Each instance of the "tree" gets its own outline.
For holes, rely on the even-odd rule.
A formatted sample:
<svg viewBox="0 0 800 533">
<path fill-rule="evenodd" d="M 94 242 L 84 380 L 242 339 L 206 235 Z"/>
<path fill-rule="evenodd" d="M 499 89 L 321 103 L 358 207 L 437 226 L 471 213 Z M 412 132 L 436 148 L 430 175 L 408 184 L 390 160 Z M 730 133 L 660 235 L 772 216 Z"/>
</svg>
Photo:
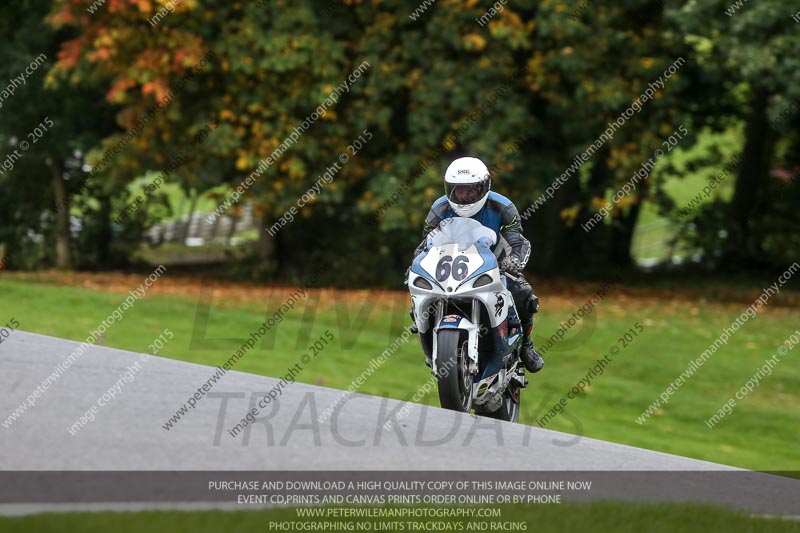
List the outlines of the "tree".
<svg viewBox="0 0 800 533">
<path fill-rule="evenodd" d="M 32 247 L 37 239 L 54 242 L 54 263 L 61 268 L 71 268 L 73 264 L 70 215 L 70 194 L 86 178 L 82 166 L 83 154 L 111 130 L 110 107 L 98 104 L 99 93 L 96 86 L 86 83 L 71 86 L 47 87 L 48 72 L 69 32 L 51 30 L 42 24 L 51 7 L 49 0 L 23 0 L 3 7 L 0 26 L 5 42 L 0 51 L 0 78 L 4 80 L 16 79 L 19 85 L 13 95 L 8 95 L 0 109 L 0 144 L 3 154 L 17 158 L 13 167 L 0 176 L 3 190 L 15 190 L 18 194 L 0 205 L 1 217 L 11 223 L 2 225 L 0 238 L 10 245 L 9 257 Z M 18 257 L 17 265 L 30 262 Z"/>
<path fill-rule="evenodd" d="M 682 124 L 694 132 L 706 126 L 722 127 L 738 102 L 731 96 L 708 102 L 708 91 L 738 78 L 688 30 L 700 19 L 692 2 L 685 12 L 646 0 L 593 4 L 573 11 L 557 0 L 514 2 L 488 18 L 484 5 L 442 0 L 411 18 L 408 4 L 395 0 L 339 1 L 325 9 L 310 0 L 243 3 L 185 1 L 154 25 L 146 23 L 159 7 L 149 0 L 111 1 L 88 17 L 83 0 L 57 0 L 50 21 L 57 27 L 75 28 L 76 38 L 63 44 L 55 77 L 75 83 L 92 79 L 106 86 L 106 100 L 118 107 L 121 131 L 107 138 L 89 160 L 98 167 L 108 149 L 127 142 L 97 178 L 108 191 L 117 191 L 146 170 L 157 170 L 178 153 L 183 163 L 170 179 L 201 193 L 218 184 L 247 185 L 242 201 L 252 202 L 265 227 L 273 227 L 292 208 L 297 215 L 273 236 L 261 233 L 259 250 L 272 253 L 286 267 L 318 260 L 332 264 L 332 277 L 348 282 L 397 280 L 417 240 L 427 207 L 441 194 L 441 175 L 452 158 L 468 154 L 484 158 L 493 170 L 495 189 L 511 197 L 526 214 L 526 232 L 534 242 L 536 270 L 554 272 L 626 266 L 643 199 L 659 192 L 646 180 L 613 208 L 610 220 L 587 234 L 581 227 Z M 563 172 L 567 178 L 541 210 L 527 210 Z M 603 134 L 636 101 L 636 110 L 608 135 Z M 159 101 L 162 107 L 138 129 L 137 124 Z M 301 207 L 298 198 L 316 186 L 317 193 Z M 658 81 L 666 83 L 640 102 L 644 91 Z M 355 151 L 351 145 L 368 131 L 370 139 Z M 194 140 L 212 124 L 215 128 L 200 145 Z M 320 191 L 320 179 L 337 166 Z M 358 269 L 346 258 L 359 254 Z M 734 203 L 747 201 L 746 187 Z M 672 66 L 674 74 L 666 81 L 663 72 Z M 586 151 L 587 161 L 574 159 Z M 339 166 L 343 153 L 350 161 Z"/>
<path fill-rule="evenodd" d="M 768 180 L 777 142 L 783 136 L 797 131 L 795 116 L 797 107 L 786 113 L 800 97 L 800 63 L 796 53 L 800 42 L 796 24 L 790 16 L 796 11 L 796 3 L 789 0 L 747 3 L 737 10 L 731 8 L 730 2 L 715 0 L 708 2 L 688 1 L 682 8 L 671 13 L 671 22 L 693 47 L 705 70 L 720 81 L 718 95 L 738 98 L 740 111 L 737 116 L 745 121 L 745 135 L 734 193 L 723 222 L 727 231 L 722 245 L 726 261 L 736 264 L 760 264 L 764 260 L 763 234 L 757 227 L 769 204 L 778 199 L 771 195 Z M 696 94 L 697 99 L 709 100 L 708 94 Z"/>
</svg>

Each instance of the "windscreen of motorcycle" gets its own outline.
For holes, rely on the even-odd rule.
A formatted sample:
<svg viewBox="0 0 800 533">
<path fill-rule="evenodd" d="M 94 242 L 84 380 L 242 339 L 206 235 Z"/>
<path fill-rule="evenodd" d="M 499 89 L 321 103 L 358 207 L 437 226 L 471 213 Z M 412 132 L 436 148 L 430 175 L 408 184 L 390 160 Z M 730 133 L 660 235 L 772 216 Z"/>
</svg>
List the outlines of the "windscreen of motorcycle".
<svg viewBox="0 0 800 533">
<path fill-rule="evenodd" d="M 439 246 L 449 244 L 457 244 L 461 250 L 464 250 L 470 245 L 477 242 L 482 238 L 490 239 L 492 247 L 497 241 L 497 234 L 492 230 L 474 219 L 463 217 L 451 217 L 441 221 L 437 227 L 428 234 L 428 246 Z"/>
<path fill-rule="evenodd" d="M 456 291 L 463 282 L 469 279 L 485 265 L 485 260 L 475 243 L 482 240 L 488 241 L 489 246 L 495 244 L 497 237 L 496 233 L 473 219 L 462 217 L 454 217 L 443 220 L 428 236 L 428 252 L 419 265 L 427 272 L 449 293 Z"/>
</svg>

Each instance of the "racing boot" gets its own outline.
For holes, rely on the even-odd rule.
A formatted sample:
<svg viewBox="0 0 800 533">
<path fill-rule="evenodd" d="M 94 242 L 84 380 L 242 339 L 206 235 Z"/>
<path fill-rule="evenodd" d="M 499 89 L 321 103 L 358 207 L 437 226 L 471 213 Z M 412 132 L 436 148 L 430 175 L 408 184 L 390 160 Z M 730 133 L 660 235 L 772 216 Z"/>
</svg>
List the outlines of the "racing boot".
<svg viewBox="0 0 800 533">
<path fill-rule="evenodd" d="M 521 350 L 522 361 L 526 369 L 531 373 L 535 373 L 541 370 L 544 365 L 544 360 L 535 348 L 530 338 L 530 336 L 532 325 L 524 327 L 525 334 Z"/>
</svg>

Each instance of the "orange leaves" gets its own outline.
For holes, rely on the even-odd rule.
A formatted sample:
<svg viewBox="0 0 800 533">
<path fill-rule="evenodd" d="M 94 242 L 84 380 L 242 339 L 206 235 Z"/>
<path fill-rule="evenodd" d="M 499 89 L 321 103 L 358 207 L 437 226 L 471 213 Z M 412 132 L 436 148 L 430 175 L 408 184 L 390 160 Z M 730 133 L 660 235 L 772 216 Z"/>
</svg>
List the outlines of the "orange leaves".
<svg viewBox="0 0 800 533">
<path fill-rule="evenodd" d="M 185 48 L 181 48 L 176 50 L 174 54 L 174 64 L 183 66 L 186 63 L 184 63 L 190 55 L 189 51 Z"/>
<path fill-rule="evenodd" d="M 498 15 L 497 19 L 510 26 L 532 33 L 535 28 L 535 22 L 531 21 L 527 28 L 526 25 L 518 14 L 510 10 L 505 10 Z M 489 27 L 492 27 L 491 22 Z"/>
<path fill-rule="evenodd" d="M 76 65 L 81 56 L 82 46 L 80 39 L 73 39 L 63 43 L 58 55 L 60 66 L 65 69 L 71 69 Z"/>
<path fill-rule="evenodd" d="M 616 202 L 616 207 L 618 210 L 622 210 L 639 202 L 638 194 L 634 193 L 635 194 L 628 195 L 621 198 Z"/>
<path fill-rule="evenodd" d="M 167 94 L 169 88 L 167 82 L 163 79 L 160 78 L 152 82 L 145 83 L 142 87 L 142 94 L 146 95 L 150 94 L 154 94 L 156 100 L 162 100 Z"/>
<path fill-rule="evenodd" d="M 150 0 L 127 0 L 132 4 L 136 5 L 136 6 L 141 13 L 149 14 L 154 10 Z"/>
<path fill-rule="evenodd" d="M 181 32 L 174 35 L 174 39 L 182 46 L 177 49 L 183 51 L 180 62 L 176 60 L 174 64 L 176 68 L 183 67 L 189 67 L 199 62 L 208 53 L 208 49 L 202 38 L 196 35 L 189 33 Z"/>
<path fill-rule="evenodd" d="M 485 48 L 486 44 L 486 39 L 482 35 L 475 33 L 470 33 L 472 34 L 465 35 L 462 39 L 463 44 L 467 50 L 476 51 L 480 52 Z"/>
<path fill-rule="evenodd" d="M 62 5 L 48 17 L 48 22 L 55 27 L 75 24 L 77 20 L 76 16 L 71 11 L 68 5 Z"/>
<path fill-rule="evenodd" d="M 107 61 L 113 56 L 117 49 L 117 45 L 113 36 L 106 28 L 100 28 L 92 42 L 92 46 L 93 50 L 87 52 L 86 55 L 87 59 L 91 62 L 103 62 Z"/>
<path fill-rule="evenodd" d="M 136 7 L 140 4 L 145 3 L 149 4 L 149 0 L 108 0 L 108 6 L 109 12 L 118 12 L 125 11 L 131 5 Z"/>
<path fill-rule="evenodd" d="M 117 103 L 124 101 L 125 92 L 130 88 L 135 85 L 135 81 L 124 78 L 116 81 L 106 95 L 106 99 L 110 102 Z"/>
<path fill-rule="evenodd" d="M 562 209 L 559 214 L 562 220 L 567 227 L 572 227 L 580 211 L 580 205 L 574 205 L 571 207 Z"/>
<path fill-rule="evenodd" d="M 87 54 L 87 60 L 94 62 L 107 61 L 111 57 L 111 53 L 109 49 L 105 48 L 101 48 Z"/>
<path fill-rule="evenodd" d="M 235 164 L 237 170 L 243 171 L 249 169 L 251 165 L 247 152 L 240 152 Z"/>
</svg>

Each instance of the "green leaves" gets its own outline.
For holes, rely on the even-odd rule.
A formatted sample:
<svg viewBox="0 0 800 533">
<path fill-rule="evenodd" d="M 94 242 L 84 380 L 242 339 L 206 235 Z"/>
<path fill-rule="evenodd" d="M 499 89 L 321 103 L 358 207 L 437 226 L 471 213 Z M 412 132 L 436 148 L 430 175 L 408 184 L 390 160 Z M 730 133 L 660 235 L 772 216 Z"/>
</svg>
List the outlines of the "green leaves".
<svg viewBox="0 0 800 533">
<path fill-rule="evenodd" d="M 495 189 L 510 196 L 523 210 L 625 111 L 680 56 L 687 63 L 575 172 L 575 178 L 526 229 L 542 248 L 536 255 L 556 268 L 566 259 L 558 241 L 581 240 L 569 230 L 595 210 L 594 201 L 616 190 L 679 124 L 726 128 L 741 120 L 754 88 L 769 92 L 773 108 L 800 92 L 798 38 L 789 0 L 746 3 L 732 17 L 724 14 L 731 1 L 692 2 L 523 0 L 508 3 L 484 24 L 477 22 L 489 7 L 486 3 L 439 0 L 414 21 L 409 16 L 415 6 L 399 0 L 232 2 L 213 0 L 186 3 L 154 27 L 146 23 L 159 6 L 151 0 L 114 1 L 87 17 L 85 0 L 54 0 L 50 23 L 64 33 L 52 82 L 97 84 L 117 112 L 117 128 L 93 139 L 92 146 L 107 145 L 180 80 L 210 50 L 217 56 L 115 159 L 102 179 L 111 194 L 148 170 L 158 170 L 177 150 L 187 150 L 187 160 L 173 178 L 186 189 L 205 190 L 245 178 L 307 121 L 299 137 L 264 169 L 246 196 L 266 218 L 281 215 L 366 127 L 375 135 L 361 153 L 346 164 L 320 202 L 331 210 L 317 209 L 322 222 L 362 216 L 370 220 L 400 186 L 415 175 L 401 199 L 379 214 L 377 228 L 342 223 L 343 231 L 417 235 L 428 204 L 441 194 L 441 174 L 452 158 L 468 154 L 480 157 L 496 170 Z M 625 215 L 631 233 L 645 189 L 616 213 Z M 591 245 L 626 247 L 624 240 L 595 231 Z M 343 82 L 348 86 L 322 116 L 307 120 Z M 219 125 L 204 143 L 193 144 L 194 136 L 211 121 Z M 370 68 L 355 81 L 346 79 L 365 60 Z M 308 207 L 302 216 L 314 218 L 317 205 Z"/>
</svg>

